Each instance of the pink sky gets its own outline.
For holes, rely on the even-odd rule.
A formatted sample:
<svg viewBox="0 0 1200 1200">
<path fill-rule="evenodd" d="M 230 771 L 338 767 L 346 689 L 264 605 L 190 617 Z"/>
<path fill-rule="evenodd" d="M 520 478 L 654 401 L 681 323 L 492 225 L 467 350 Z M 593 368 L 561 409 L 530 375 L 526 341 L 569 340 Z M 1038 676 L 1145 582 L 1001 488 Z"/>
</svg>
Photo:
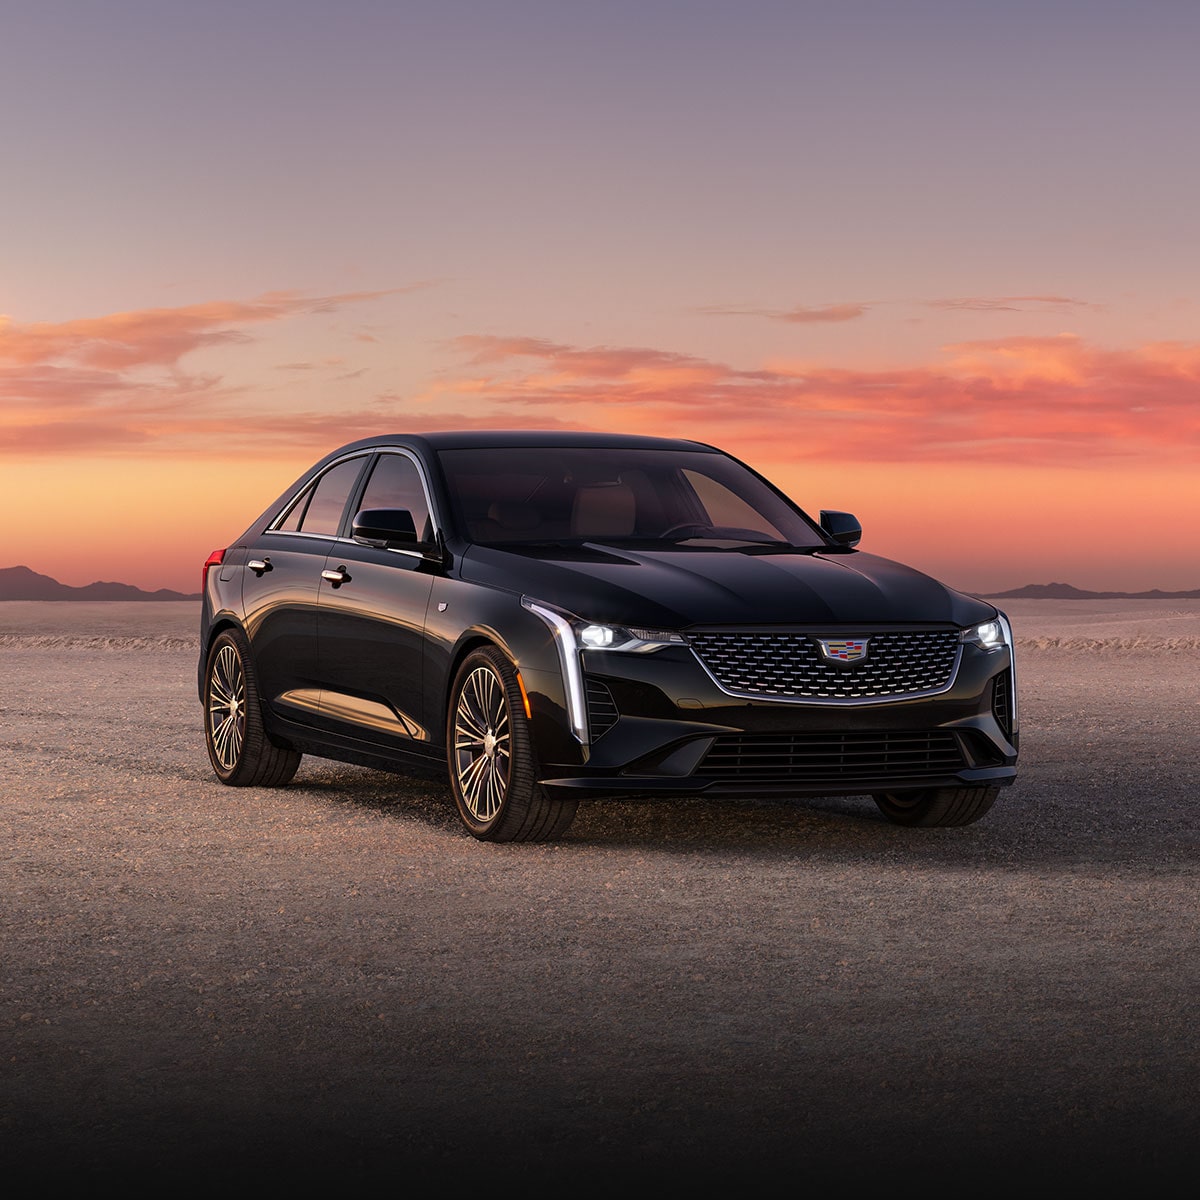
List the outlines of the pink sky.
<svg viewBox="0 0 1200 1200">
<path fill-rule="evenodd" d="M 11 236 L 0 281 L 0 566 L 23 564 L 72 584 L 108 579 L 194 591 L 202 563 L 320 454 L 365 433 L 471 427 L 609 429 L 693 437 L 725 447 L 769 475 L 807 509 L 849 508 L 864 520 L 863 548 L 909 561 L 968 591 L 1060 580 L 1095 589 L 1200 588 L 1200 325 L 1200 256 L 1192 225 L 1200 168 L 1186 152 L 1200 91 L 1190 59 L 1200 18 L 1191 6 L 1166 4 L 1118 13 L 1083 4 L 986 6 L 848 4 L 842 9 L 754 2 L 723 12 L 681 3 L 607 5 L 603 14 L 520 0 L 506 8 L 462 2 L 421 14 L 372 4 L 184 8 L 129 4 L 105 12 L 71 2 L 25 13 L 0 45 L 0 103 L 24 115 L 2 134 L 7 179 L 0 210 Z"/>
</svg>

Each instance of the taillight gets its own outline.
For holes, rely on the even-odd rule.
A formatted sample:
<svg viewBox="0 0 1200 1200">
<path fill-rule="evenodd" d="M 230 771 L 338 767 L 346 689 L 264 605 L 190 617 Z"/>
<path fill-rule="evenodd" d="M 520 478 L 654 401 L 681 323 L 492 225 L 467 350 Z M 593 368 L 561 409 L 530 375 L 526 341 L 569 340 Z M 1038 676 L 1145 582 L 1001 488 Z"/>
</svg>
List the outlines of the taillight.
<svg viewBox="0 0 1200 1200">
<path fill-rule="evenodd" d="M 225 556 L 226 550 L 223 548 L 214 551 L 209 555 L 203 566 L 202 577 L 202 590 L 206 589 L 208 572 L 212 567 L 221 565 Z"/>
</svg>

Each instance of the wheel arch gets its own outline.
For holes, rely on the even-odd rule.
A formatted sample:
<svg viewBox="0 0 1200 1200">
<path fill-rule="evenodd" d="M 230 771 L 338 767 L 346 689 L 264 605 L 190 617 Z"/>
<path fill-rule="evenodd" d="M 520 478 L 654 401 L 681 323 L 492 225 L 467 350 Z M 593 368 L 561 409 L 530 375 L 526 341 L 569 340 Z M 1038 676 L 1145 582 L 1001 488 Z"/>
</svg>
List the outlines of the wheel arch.
<svg viewBox="0 0 1200 1200">
<path fill-rule="evenodd" d="M 451 790 L 462 822 L 472 836 L 485 841 L 543 841 L 557 839 L 573 822 L 578 798 L 551 795 L 538 782 L 537 756 L 532 746 L 528 701 L 514 654 L 504 641 L 479 634 L 466 638 L 456 650 L 449 697 L 466 696 L 476 666 L 493 678 L 497 688 L 486 685 L 474 691 L 472 701 L 461 701 L 457 712 L 446 706 L 447 760 Z M 464 702 L 472 707 L 470 715 L 457 725 Z"/>
<path fill-rule="evenodd" d="M 205 638 L 201 646 L 197 670 L 198 693 L 203 703 L 205 692 L 205 678 L 208 659 L 214 642 L 220 634 L 230 629 L 236 629 L 245 637 L 245 631 L 240 622 L 228 614 L 220 614 L 208 627 L 205 632 Z"/>
<path fill-rule="evenodd" d="M 475 629 L 466 632 L 455 647 L 450 657 L 442 691 L 440 706 L 443 730 L 448 720 L 454 681 L 465 659 L 474 651 L 484 647 L 493 647 L 504 653 L 515 666 L 515 657 L 507 643 L 493 630 Z"/>
</svg>

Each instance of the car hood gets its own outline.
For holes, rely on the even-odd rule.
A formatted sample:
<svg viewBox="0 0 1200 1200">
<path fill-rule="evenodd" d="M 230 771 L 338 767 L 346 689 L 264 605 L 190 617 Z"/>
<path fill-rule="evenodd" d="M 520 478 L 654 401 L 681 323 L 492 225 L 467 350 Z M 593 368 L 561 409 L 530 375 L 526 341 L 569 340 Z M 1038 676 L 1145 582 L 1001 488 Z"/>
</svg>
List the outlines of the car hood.
<svg viewBox="0 0 1200 1200">
<path fill-rule="evenodd" d="M 693 548 L 640 550 L 589 544 L 577 547 L 523 549 L 471 546 L 461 565 L 465 580 L 515 591 L 552 604 L 591 621 L 669 629 L 708 625 L 946 623 L 964 626 L 990 619 L 997 610 L 982 600 L 952 590 L 931 577 L 896 562 L 860 551 L 832 550 L 827 552 L 706 550 Z"/>
</svg>

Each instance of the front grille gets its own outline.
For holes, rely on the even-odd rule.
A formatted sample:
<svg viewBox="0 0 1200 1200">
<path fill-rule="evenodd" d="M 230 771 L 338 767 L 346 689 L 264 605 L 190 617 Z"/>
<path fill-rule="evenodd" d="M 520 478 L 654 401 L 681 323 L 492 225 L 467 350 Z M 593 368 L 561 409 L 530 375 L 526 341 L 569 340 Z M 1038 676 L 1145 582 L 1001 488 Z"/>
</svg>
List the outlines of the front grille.
<svg viewBox="0 0 1200 1200">
<path fill-rule="evenodd" d="M 609 689 L 604 683 L 591 677 L 586 678 L 586 694 L 590 735 L 593 740 L 598 738 L 615 724 L 619 717 L 619 712 Z"/>
<path fill-rule="evenodd" d="M 868 642 L 867 656 L 854 663 L 831 662 L 822 655 L 817 639 L 840 636 L 827 630 L 816 633 L 789 631 L 716 631 L 688 633 L 688 640 L 697 656 L 722 689 L 734 695 L 754 698 L 864 702 L 945 691 L 952 683 L 961 650 L 956 629 L 852 633 Z"/>
<path fill-rule="evenodd" d="M 967 765 L 957 738 L 947 731 L 909 732 L 798 734 L 738 734 L 717 736 L 695 775 L 763 782 L 852 783 L 856 781 L 919 779 L 955 773 Z"/>
</svg>

